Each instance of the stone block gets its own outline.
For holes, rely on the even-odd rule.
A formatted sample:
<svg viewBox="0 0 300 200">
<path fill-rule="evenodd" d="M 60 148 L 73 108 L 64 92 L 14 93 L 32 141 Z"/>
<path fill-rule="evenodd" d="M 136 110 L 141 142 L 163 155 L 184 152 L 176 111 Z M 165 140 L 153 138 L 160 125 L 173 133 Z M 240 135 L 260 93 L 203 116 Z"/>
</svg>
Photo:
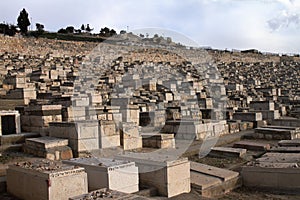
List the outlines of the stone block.
<svg viewBox="0 0 300 200">
<path fill-rule="evenodd" d="M 119 135 L 105 136 L 100 136 L 99 139 L 99 148 L 106 148 L 117 147 L 121 145 L 120 140 L 120 135 L 118 134 Z"/>
<path fill-rule="evenodd" d="M 136 124 L 137 126 L 139 123 L 139 107 L 135 105 L 128 105 L 127 107 L 119 109 L 122 114 L 122 122 L 127 122 L 131 123 L 131 122 Z"/>
<path fill-rule="evenodd" d="M 175 148 L 175 139 L 173 134 L 143 134 L 142 137 L 143 147 L 156 148 Z"/>
<path fill-rule="evenodd" d="M 259 112 L 237 112 L 233 113 L 233 120 L 251 121 L 253 122 L 254 121 L 258 121 L 263 119 L 262 114 Z"/>
<path fill-rule="evenodd" d="M 119 132 L 117 132 L 115 123 L 113 122 L 115 121 L 107 121 L 101 120 L 103 121 L 99 121 L 99 134 L 104 137 L 105 136 L 112 136 L 119 135 Z"/>
<path fill-rule="evenodd" d="M 141 185 L 146 185 L 151 186 L 157 188 L 159 194 L 165 196 L 169 198 L 184 193 L 190 193 L 190 163 L 186 158 L 176 159 L 174 160 L 170 158 L 164 161 L 164 158 L 154 157 L 150 155 L 145 155 L 141 156 L 128 154 L 128 155 L 117 156 L 118 159 L 129 160 L 135 162 L 139 169 L 139 177 Z"/>
<path fill-rule="evenodd" d="M 125 138 L 123 139 L 121 144 L 122 144 L 124 150 L 129 150 L 138 149 L 142 148 L 142 138 L 141 136 L 137 136 L 139 137 Z"/>
<path fill-rule="evenodd" d="M 278 142 L 278 145 L 284 147 L 300 147 L 300 139 L 295 139 L 293 140 L 282 140 Z"/>
<path fill-rule="evenodd" d="M 98 121 L 92 120 L 90 121 L 86 121 L 70 122 L 50 123 L 49 134 L 49 136 L 54 137 L 64 138 L 73 139 L 82 139 L 97 138 L 99 137 L 98 132 Z"/>
<path fill-rule="evenodd" d="M 255 133 L 261 134 L 263 135 L 265 139 L 270 140 L 274 139 L 277 140 L 288 140 L 295 139 L 299 137 L 299 135 L 298 131 L 294 130 L 292 130 L 282 127 L 284 128 L 278 127 L 280 128 L 273 127 L 263 126 L 265 127 L 260 127 L 255 129 Z"/>
<path fill-rule="evenodd" d="M 30 200 L 39 200 L 43 199 L 56 200 L 64 200 L 74 196 L 82 194 L 87 193 L 88 186 L 87 181 L 87 175 L 83 168 L 65 165 L 58 164 L 54 164 L 50 161 L 45 161 L 41 163 L 40 161 L 33 162 L 20 163 L 15 165 L 10 165 L 7 171 L 7 191 L 11 194 L 21 199 Z"/>
<path fill-rule="evenodd" d="M 265 151 L 270 149 L 270 144 L 261 143 L 257 142 L 245 141 L 240 141 L 235 143 L 234 143 L 233 147 L 236 148 L 240 148 L 249 150 L 258 151 Z"/>
<path fill-rule="evenodd" d="M 62 161 L 67 164 L 79 166 L 85 168 L 88 178 L 88 187 L 90 191 L 102 188 L 106 188 L 122 192 L 129 193 L 137 192 L 139 188 L 138 187 L 139 182 L 138 179 L 138 168 L 136 167 L 134 162 L 124 161 L 112 159 L 104 158 L 77 158 L 66 161 Z"/>
<path fill-rule="evenodd" d="M 300 119 L 274 119 L 276 120 L 272 120 L 271 124 L 277 126 L 287 126 L 296 127 L 300 127 Z"/>
<path fill-rule="evenodd" d="M 191 162 L 191 181 L 192 187 L 196 189 L 196 190 L 200 190 L 202 196 L 205 197 L 211 198 L 216 197 L 218 197 L 225 194 L 242 185 L 242 183 L 238 172 L 231 171 L 226 169 L 223 169 L 195 162 Z"/>
<path fill-rule="evenodd" d="M 73 158 L 72 149 L 66 145 L 68 145 L 68 140 L 66 139 L 62 139 L 50 137 L 40 137 L 38 138 L 26 139 L 25 145 L 24 145 L 23 149 L 25 153 L 33 154 L 34 155 L 40 157 L 46 158 L 52 160 L 58 160 L 69 159 Z"/>
<path fill-rule="evenodd" d="M 300 168 L 296 167 L 299 160 L 299 153 L 266 153 L 260 158 L 253 162 L 248 163 L 248 165 L 243 167 L 241 173 L 243 180 L 243 184 L 248 187 L 252 187 L 277 190 L 281 191 L 281 190 L 295 193 L 299 193 L 300 185 L 300 172 L 299 174 Z"/>
<path fill-rule="evenodd" d="M 32 138 L 26 139 L 26 145 L 31 145 L 37 147 L 35 148 L 40 148 L 44 149 L 56 147 L 67 146 L 68 144 L 68 140 L 66 139 L 62 139 L 51 137 L 41 137 L 37 138 Z"/>
<path fill-rule="evenodd" d="M 224 147 L 213 147 L 210 152 L 209 155 L 209 156 L 225 158 L 223 157 L 241 157 L 245 156 L 247 150 L 245 149 L 238 148 Z"/>
<path fill-rule="evenodd" d="M 235 122 L 228 122 L 229 132 L 230 134 L 237 133 L 240 131 L 239 126 L 239 124 Z"/>
<path fill-rule="evenodd" d="M 275 105 L 273 101 L 251 101 L 249 107 L 250 105 L 250 109 L 261 111 L 259 110 L 265 110 L 274 111 L 275 107 Z"/>
<path fill-rule="evenodd" d="M 62 114 L 64 122 L 65 121 L 70 121 L 81 120 L 85 120 L 86 118 L 86 108 L 84 107 L 75 107 L 72 106 L 68 107 L 64 109 L 62 109 Z"/>
<path fill-rule="evenodd" d="M 69 139 L 69 145 L 72 149 L 73 151 L 78 152 L 90 152 L 88 151 L 99 149 L 99 139 L 97 138 L 88 138 L 86 139 Z"/>
</svg>

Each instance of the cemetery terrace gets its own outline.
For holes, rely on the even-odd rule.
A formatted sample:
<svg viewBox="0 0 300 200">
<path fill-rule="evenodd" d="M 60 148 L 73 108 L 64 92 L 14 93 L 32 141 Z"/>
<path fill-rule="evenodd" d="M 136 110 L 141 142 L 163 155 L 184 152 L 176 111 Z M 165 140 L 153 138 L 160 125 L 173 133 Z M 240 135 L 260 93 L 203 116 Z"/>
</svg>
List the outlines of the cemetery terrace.
<svg viewBox="0 0 300 200">
<path fill-rule="evenodd" d="M 225 51 L 201 48 L 191 48 L 173 43 L 153 42 L 138 37 L 130 38 L 122 36 L 99 43 L 52 40 L 40 38 L 8 37 L 0 35 L 0 150 L 3 155 L 10 155 L 11 151 L 18 151 L 37 160 L 27 160 L 10 165 L 5 173 L 4 190 L 21 199 L 83 199 L 89 196 L 124 196 L 124 199 L 141 198 L 150 199 L 157 196 L 174 197 L 197 191 L 199 195 L 207 197 L 217 197 L 230 194 L 234 189 L 245 186 L 297 192 L 300 184 L 296 178 L 289 184 L 284 174 L 294 175 L 298 173 L 300 125 L 300 57 L 254 52 Z M 208 165 L 217 160 L 236 161 L 239 166 L 231 166 L 224 169 Z M 260 176 L 269 177 L 269 173 L 281 178 L 276 181 L 258 184 Z M 286 158 L 289 162 L 282 162 L 281 157 Z M 285 181 L 286 185 L 277 185 L 281 181 Z M 18 181 L 18 177 L 23 177 L 22 181 Z M 61 188 L 66 192 L 62 195 Z"/>
</svg>

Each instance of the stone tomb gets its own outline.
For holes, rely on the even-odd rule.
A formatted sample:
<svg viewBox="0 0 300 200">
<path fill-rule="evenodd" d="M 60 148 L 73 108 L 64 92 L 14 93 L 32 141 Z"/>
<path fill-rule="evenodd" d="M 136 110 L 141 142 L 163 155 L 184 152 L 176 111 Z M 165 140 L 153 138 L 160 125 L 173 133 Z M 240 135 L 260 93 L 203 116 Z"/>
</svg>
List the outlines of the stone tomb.
<svg viewBox="0 0 300 200">
<path fill-rule="evenodd" d="M 273 147 L 267 152 L 271 152 L 286 153 L 300 153 L 300 147 L 290 146 L 283 146 L 285 147 L 279 146 L 280 147 L 276 146 L 274 147 Z"/>
<path fill-rule="evenodd" d="M 202 123 L 199 121 L 193 121 L 185 120 L 187 121 L 179 120 L 170 120 L 169 122 L 168 120 L 162 130 L 162 132 L 170 134 L 175 134 L 176 139 L 180 139 L 191 140 L 196 139 L 200 131 L 199 129 L 199 125 Z"/>
<path fill-rule="evenodd" d="M 228 122 L 228 127 L 230 135 L 231 134 L 238 133 L 240 130 L 240 126 L 238 122 Z"/>
<path fill-rule="evenodd" d="M 20 115 L 18 111 L 0 111 L 0 135 L 4 135 L 17 134 L 21 133 L 20 120 Z"/>
<path fill-rule="evenodd" d="M 22 130 L 28 132 L 32 132 L 39 133 L 43 136 L 44 136 L 48 135 L 48 131 L 49 123 L 52 122 L 60 122 L 62 121 L 62 117 L 61 113 L 62 107 L 61 105 L 31 105 L 29 106 L 24 108 L 24 109 L 21 113 L 21 118 Z"/>
<path fill-rule="evenodd" d="M 233 119 L 235 120 L 250 121 L 261 121 L 262 119 L 262 114 L 259 112 L 236 112 L 234 113 L 233 114 Z"/>
<path fill-rule="evenodd" d="M 139 169 L 139 175 L 140 185 L 149 186 L 157 188 L 159 195 L 165 196 L 169 198 L 184 193 L 190 193 L 190 163 L 187 158 L 180 158 L 178 159 L 174 158 L 170 158 L 173 156 L 169 156 L 146 154 L 135 154 L 131 153 L 131 154 L 117 156 L 118 159 L 129 160 L 135 162 Z"/>
<path fill-rule="evenodd" d="M 293 127 L 275 126 L 263 126 L 265 127 L 256 128 L 255 131 L 254 137 L 261 139 L 274 140 L 287 140 L 296 139 L 300 137 L 300 132 L 299 128 Z"/>
<path fill-rule="evenodd" d="M 215 197 L 222 195 L 231 191 L 236 188 L 241 186 L 242 182 L 238 172 L 231 171 L 226 169 L 223 169 L 195 162 L 191 162 L 191 183 L 193 188 L 200 191 L 201 195 L 208 198 Z"/>
<path fill-rule="evenodd" d="M 223 147 L 213 147 L 210 152 L 209 155 L 209 156 L 216 157 L 224 158 L 225 157 L 242 157 L 246 155 L 247 150 L 245 149 L 239 148 Z"/>
<path fill-rule="evenodd" d="M 241 173 L 243 180 L 243 184 L 248 187 L 253 187 L 265 189 L 269 189 L 284 190 L 299 193 L 300 189 L 300 169 L 298 165 L 300 158 L 300 153 L 267 153 L 260 158 L 247 164 L 247 166 L 242 167 Z"/>
<path fill-rule="evenodd" d="M 238 141 L 240 142 L 235 142 L 233 146 L 233 148 L 241 148 L 254 151 L 265 151 L 270 149 L 270 144 L 254 142 L 250 141 Z"/>
<path fill-rule="evenodd" d="M 143 147 L 156 148 L 175 148 L 175 141 L 174 134 L 153 134 L 143 133 L 142 136 Z"/>
<path fill-rule="evenodd" d="M 140 112 L 139 125 L 142 126 L 149 126 L 153 127 L 160 128 L 165 124 L 165 110 L 157 110 L 153 111 L 145 112 Z"/>
<path fill-rule="evenodd" d="M 134 162 L 124 161 L 105 158 L 98 158 L 92 157 L 90 158 L 80 158 L 72 159 L 67 161 L 63 161 L 63 163 L 79 166 L 85 168 L 88 176 L 88 187 L 89 191 L 98 190 L 96 189 L 106 188 L 122 192 L 129 193 L 137 192 L 139 189 L 138 172 L 138 168 L 136 167 Z"/>
<path fill-rule="evenodd" d="M 72 150 L 68 145 L 68 141 L 67 139 L 63 139 L 45 136 L 45 137 L 34 138 L 30 138 L 26 139 L 25 144 L 23 148 L 25 153 L 33 154 L 33 155 L 45 158 L 52 160 L 64 160 L 73 158 Z"/>
<path fill-rule="evenodd" d="M 278 142 L 278 145 L 284 147 L 300 147 L 300 139 L 295 139 L 293 140 L 282 140 Z"/>
<path fill-rule="evenodd" d="M 191 140 L 203 140 L 209 137 L 217 137 L 221 135 L 225 135 L 228 134 L 228 125 L 227 125 L 225 120 L 209 120 L 203 121 L 206 123 L 202 123 L 202 121 L 196 120 L 168 120 L 162 130 L 163 133 L 174 134 L 176 139 Z"/>
<path fill-rule="evenodd" d="M 120 146 L 120 133 L 117 129 L 114 121 L 106 121 L 102 120 L 104 121 L 99 121 L 99 148 L 105 148 L 116 147 Z"/>
<path fill-rule="evenodd" d="M 142 148 L 142 137 L 140 136 L 138 127 L 135 123 L 131 122 L 133 123 L 121 123 L 120 131 L 120 135 L 121 145 L 122 145 L 124 150 L 129 150 Z"/>
<path fill-rule="evenodd" d="M 287 126 L 296 127 L 300 127 L 300 119 L 276 119 L 271 122 L 272 125 L 281 126 Z"/>
<path fill-rule="evenodd" d="M 275 109 L 275 105 L 273 101 L 251 101 L 249 107 L 250 105 L 250 109 L 255 110 L 265 110 L 274 111 Z"/>
<path fill-rule="evenodd" d="M 72 149 L 74 154 L 76 157 L 82 154 L 84 154 L 91 151 L 92 150 L 99 149 L 99 130 L 99 125 L 97 120 L 91 120 L 89 121 L 66 122 L 55 122 L 49 123 L 49 135 L 50 137 L 54 137 L 68 139 L 69 143 L 69 145 Z"/>
<path fill-rule="evenodd" d="M 25 107 L 21 114 L 22 130 L 25 131 L 30 132 L 39 133 L 43 136 L 44 136 L 48 135 L 48 131 L 49 123 L 52 122 L 60 122 L 62 121 L 62 117 L 61 112 L 62 106 L 60 105 L 30 105 L 27 107 Z"/>
<path fill-rule="evenodd" d="M 7 191 L 18 198 L 26 200 L 65 200 L 73 196 L 82 194 L 87 193 L 88 190 L 87 175 L 84 168 L 61 164 L 56 162 L 45 160 L 37 160 L 33 162 L 28 162 L 18 163 L 14 165 L 10 165 L 7 171 Z"/>
</svg>

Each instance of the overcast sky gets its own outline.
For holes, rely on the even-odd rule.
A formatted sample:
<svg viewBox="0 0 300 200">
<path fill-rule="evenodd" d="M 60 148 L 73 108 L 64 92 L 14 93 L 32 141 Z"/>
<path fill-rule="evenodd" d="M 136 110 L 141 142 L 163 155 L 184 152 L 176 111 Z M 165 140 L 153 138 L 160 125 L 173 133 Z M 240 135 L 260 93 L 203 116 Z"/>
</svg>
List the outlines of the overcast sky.
<svg viewBox="0 0 300 200">
<path fill-rule="evenodd" d="M 91 0 L 1 0 L 0 5 L 0 21 L 16 24 L 16 19 L 21 9 L 25 8 L 28 12 L 33 23 L 33 29 L 37 22 L 44 24 L 46 30 L 56 31 L 61 28 L 72 25 L 76 28 L 80 28 L 81 24 L 90 24 L 90 27 L 94 28 L 94 32 L 99 32 L 101 27 L 109 27 L 119 31 L 128 27 L 130 32 L 136 29 L 153 27 L 172 30 L 184 35 L 195 41 L 200 46 L 209 46 L 213 48 L 226 49 L 248 49 L 253 48 L 258 49 L 264 52 L 293 53 L 300 53 L 300 0 L 183 0 Z M 164 36 L 169 36 L 166 32 Z"/>
</svg>

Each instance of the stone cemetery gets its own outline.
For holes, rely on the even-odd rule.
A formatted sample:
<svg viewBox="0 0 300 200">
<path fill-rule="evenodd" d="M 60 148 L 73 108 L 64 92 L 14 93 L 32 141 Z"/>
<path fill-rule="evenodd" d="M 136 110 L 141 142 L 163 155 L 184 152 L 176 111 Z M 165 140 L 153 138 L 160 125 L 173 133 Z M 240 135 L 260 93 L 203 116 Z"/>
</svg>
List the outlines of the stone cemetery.
<svg viewBox="0 0 300 200">
<path fill-rule="evenodd" d="M 198 199 L 202 197 L 217 198 L 238 191 L 239 187 L 276 190 L 287 192 L 299 192 L 300 114 L 300 83 L 299 56 L 291 56 L 286 60 L 284 55 L 261 53 L 251 53 L 187 47 L 174 43 L 156 43 L 146 38 L 134 37 L 134 39 L 118 37 L 100 43 L 53 40 L 41 38 L 9 37 L 0 35 L 0 157 L 4 159 L 16 153 L 24 155 L 24 161 L 0 163 L 0 190 L 20 199 L 121 199 L 184 198 L 183 196 L 197 193 Z"/>
<path fill-rule="evenodd" d="M 83 168 L 65 165 L 51 161 L 40 160 L 33 163 L 29 162 L 17 163 L 9 167 L 7 171 L 7 188 L 8 192 L 21 199 L 31 199 L 35 200 L 48 199 L 54 200 L 55 199 L 68 199 L 69 197 L 87 193 L 88 184 L 87 183 L 87 175 Z"/>
</svg>

